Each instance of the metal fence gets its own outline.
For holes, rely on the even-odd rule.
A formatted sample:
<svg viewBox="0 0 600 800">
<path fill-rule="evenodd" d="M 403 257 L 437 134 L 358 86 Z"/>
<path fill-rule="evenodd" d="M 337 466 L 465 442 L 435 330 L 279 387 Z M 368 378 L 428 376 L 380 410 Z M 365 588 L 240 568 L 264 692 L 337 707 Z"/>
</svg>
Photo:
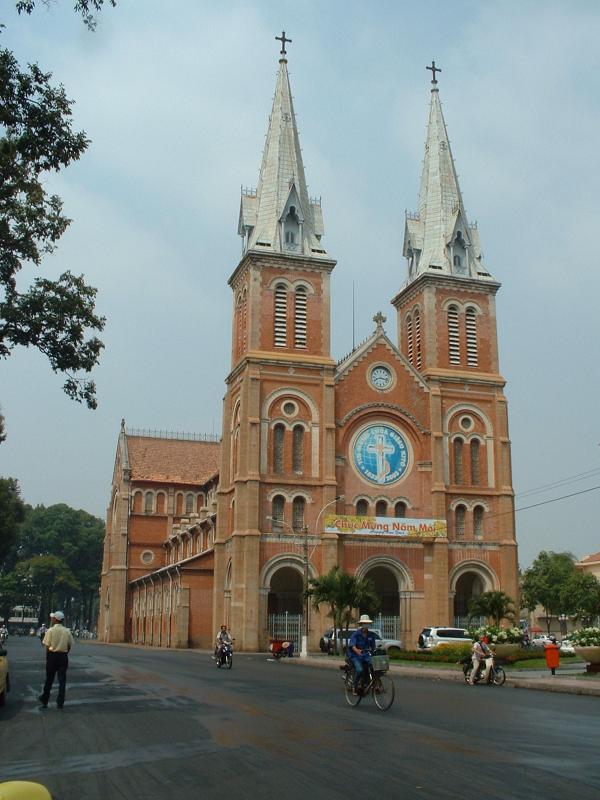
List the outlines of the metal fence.
<svg viewBox="0 0 600 800">
<path fill-rule="evenodd" d="M 373 627 L 380 630 L 384 639 L 401 639 L 400 633 L 401 631 L 400 622 L 400 616 L 388 616 L 379 614 L 373 618 Z"/>
<path fill-rule="evenodd" d="M 460 628 L 480 627 L 486 625 L 486 618 L 482 616 L 480 617 L 475 617 L 471 618 L 467 616 L 454 616 L 454 626 Z"/>
<path fill-rule="evenodd" d="M 268 619 L 269 638 L 280 639 L 293 642 L 295 651 L 299 651 L 301 644 L 303 614 L 291 614 L 286 612 L 281 614 L 269 614 Z"/>
</svg>

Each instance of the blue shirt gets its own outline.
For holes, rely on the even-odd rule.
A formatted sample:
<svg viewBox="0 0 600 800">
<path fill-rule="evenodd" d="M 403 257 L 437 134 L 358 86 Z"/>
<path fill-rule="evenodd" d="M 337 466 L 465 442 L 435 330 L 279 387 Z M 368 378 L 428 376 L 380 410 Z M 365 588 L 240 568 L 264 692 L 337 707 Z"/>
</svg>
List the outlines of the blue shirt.
<svg viewBox="0 0 600 800">
<path fill-rule="evenodd" d="M 375 634 L 368 630 L 366 636 L 362 629 L 359 629 L 352 634 L 349 643 L 347 651 L 349 657 L 358 657 L 356 653 L 352 650 L 352 647 L 356 647 L 362 650 L 367 649 L 374 650 L 376 646 L 376 639 Z"/>
</svg>

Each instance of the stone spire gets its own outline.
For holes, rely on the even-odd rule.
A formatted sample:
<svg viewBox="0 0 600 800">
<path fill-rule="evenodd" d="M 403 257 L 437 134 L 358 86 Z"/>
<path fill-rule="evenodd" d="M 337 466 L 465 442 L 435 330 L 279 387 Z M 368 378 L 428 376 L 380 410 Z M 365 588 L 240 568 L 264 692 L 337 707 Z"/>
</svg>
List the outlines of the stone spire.
<svg viewBox="0 0 600 800">
<path fill-rule="evenodd" d="M 328 258 L 320 240 L 323 233 L 323 226 L 320 201 L 311 200 L 308 194 L 289 80 L 284 40 L 280 57 L 276 87 L 265 145 L 257 191 L 242 189 L 238 232 L 244 238 L 243 252 L 253 251 Z"/>
<path fill-rule="evenodd" d="M 410 281 L 424 273 L 437 274 L 449 274 L 467 278 L 492 279 L 483 264 L 477 226 L 468 223 L 456 172 L 441 106 L 435 72 L 442 71 L 436 68 L 433 74 L 429 119 L 419 198 L 419 209 L 417 213 L 407 213 L 404 243 L 404 254 L 408 260 Z"/>
</svg>

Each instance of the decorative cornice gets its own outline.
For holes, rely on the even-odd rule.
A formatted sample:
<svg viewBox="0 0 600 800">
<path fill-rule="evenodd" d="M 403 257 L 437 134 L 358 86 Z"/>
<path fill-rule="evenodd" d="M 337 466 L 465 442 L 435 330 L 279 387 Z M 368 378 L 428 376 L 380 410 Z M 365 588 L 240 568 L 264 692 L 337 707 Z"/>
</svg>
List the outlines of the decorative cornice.
<svg viewBox="0 0 600 800">
<path fill-rule="evenodd" d="M 350 419 L 368 409 L 384 409 L 394 411 L 411 420 L 421 433 L 425 435 L 431 435 L 431 431 L 427 430 L 416 418 L 415 416 L 401 406 L 391 403 L 374 402 L 362 404 L 349 412 L 340 420 L 336 421 L 336 426 L 340 428 L 345 426 Z"/>
</svg>

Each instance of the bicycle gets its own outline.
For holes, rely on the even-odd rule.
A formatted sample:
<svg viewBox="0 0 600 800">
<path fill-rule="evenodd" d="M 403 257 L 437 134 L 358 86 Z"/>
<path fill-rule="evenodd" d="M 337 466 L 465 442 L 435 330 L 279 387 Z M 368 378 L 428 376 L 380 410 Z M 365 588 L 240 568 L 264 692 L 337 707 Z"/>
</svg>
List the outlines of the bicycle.
<svg viewBox="0 0 600 800">
<path fill-rule="evenodd" d="M 351 662 L 347 660 L 344 665 L 339 668 L 343 670 L 342 678 L 344 682 L 345 699 L 350 706 L 355 707 L 371 692 L 376 706 L 383 711 L 388 710 L 394 702 L 395 692 L 394 682 L 387 673 L 389 663 L 386 655 L 375 654 L 368 664 L 368 671 L 366 684 L 363 680 L 358 683 L 355 695 L 354 690 L 355 669 Z"/>
</svg>

